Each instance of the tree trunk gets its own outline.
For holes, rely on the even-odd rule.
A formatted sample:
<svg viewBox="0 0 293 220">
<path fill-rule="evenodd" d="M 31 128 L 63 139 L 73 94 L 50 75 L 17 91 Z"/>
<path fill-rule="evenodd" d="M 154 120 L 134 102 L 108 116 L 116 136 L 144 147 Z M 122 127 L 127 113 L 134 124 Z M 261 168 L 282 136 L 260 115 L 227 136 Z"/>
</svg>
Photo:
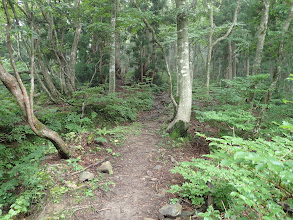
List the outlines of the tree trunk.
<svg viewBox="0 0 293 220">
<path fill-rule="evenodd" d="M 192 99 L 192 88 L 191 77 L 189 69 L 189 54 L 188 31 L 188 18 L 186 10 L 187 6 L 187 0 L 176 0 L 176 8 L 180 11 L 177 15 L 177 48 L 178 64 L 179 82 L 180 86 L 179 97 L 179 102 L 178 107 L 175 118 L 173 120 L 168 126 L 167 130 L 171 132 L 177 136 L 185 136 L 189 125 L 191 115 Z"/>
<path fill-rule="evenodd" d="M 250 74 L 250 58 L 248 53 L 248 57 L 246 61 L 246 76 L 249 76 Z"/>
<path fill-rule="evenodd" d="M 263 116 L 271 99 L 272 94 L 276 87 L 276 85 L 280 77 L 281 73 L 282 62 L 284 53 L 284 36 L 289 29 L 290 24 L 292 20 L 293 14 L 293 3 L 292 1 L 291 6 L 291 7 L 289 11 L 288 16 L 283 26 L 281 40 L 279 44 L 279 49 L 275 67 L 273 74 L 272 81 L 269 88 L 266 93 L 265 102 L 258 117 L 257 122 L 255 126 L 253 131 L 255 136 L 259 133 L 260 128 L 263 118 Z"/>
<path fill-rule="evenodd" d="M 77 54 L 78 45 L 80 40 L 81 31 L 82 27 L 82 23 L 78 20 L 75 31 L 74 38 L 71 50 L 71 54 L 69 64 L 68 70 L 70 71 L 69 75 L 69 79 L 71 86 L 71 87 L 74 92 L 76 90 L 75 81 L 75 65 Z M 75 9 L 77 13 L 79 5 L 80 4 L 80 0 L 76 0 L 75 5 Z"/>
<path fill-rule="evenodd" d="M 252 74 L 255 75 L 260 73 L 261 69 L 261 65 L 263 50 L 265 39 L 267 31 L 267 27 L 269 16 L 269 14 L 270 0 L 263 0 L 264 2 L 264 13 L 261 18 L 261 21 L 256 34 L 257 42 L 257 46 L 254 60 Z"/>
<path fill-rule="evenodd" d="M 252 74 L 253 75 L 259 74 L 261 71 L 261 64 L 263 52 L 264 44 L 267 31 L 268 20 L 269 18 L 269 14 L 270 0 L 263 0 L 264 8 L 264 13 L 261 18 L 261 21 L 256 34 L 257 39 L 257 43 L 254 61 L 253 65 Z M 255 94 L 253 91 L 248 98 L 246 102 L 250 103 L 254 100 Z M 253 85 L 249 88 L 253 90 L 257 89 L 256 88 L 256 85 Z"/>
<path fill-rule="evenodd" d="M 57 133 L 47 127 L 38 120 L 32 112 L 32 115 L 28 114 L 27 108 L 29 107 L 31 113 L 31 106 L 30 102 L 26 102 L 25 100 L 29 101 L 28 96 L 26 99 L 27 94 L 24 94 L 16 78 L 10 74 L 6 72 L 6 71 L 2 65 L 2 63 L 0 63 L 0 79 L 15 98 L 24 116 L 29 123 L 29 124 L 34 132 L 34 133 L 40 137 L 45 138 L 49 140 L 53 143 L 59 154 L 62 158 L 67 159 L 70 157 L 70 152 L 68 148 L 64 142 Z"/>
<path fill-rule="evenodd" d="M 112 4 L 111 27 L 111 41 L 110 45 L 111 49 L 110 55 L 109 74 L 109 92 L 114 94 L 116 85 L 115 81 L 116 79 L 115 68 L 115 35 L 116 17 L 116 0 L 112 0 Z"/>
<path fill-rule="evenodd" d="M 228 59 L 227 74 L 227 79 L 232 80 L 233 78 L 232 63 L 232 49 L 231 40 L 229 40 L 228 43 Z"/>
<path fill-rule="evenodd" d="M 206 82 L 207 94 L 209 94 L 210 78 L 210 71 L 212 52 L 214 46 L 221 41 L 227 38 L 230 34 L 237 20 L 238 15 L 240 6 L 241 0 L 239 0 L 237 1 L 237 5 L 234 12 L 234 15 L 232 23 L 226 33 L 221 37 L 220 37 L 213 42 L 214 27 L 213 14 L 213 0 L 211 0 L 211 6 L 210 19 L 210 23 L 211 29 L 209 37 L 208 51 L 206 65 Z"/>
<path fill-rule="evenodd" d="M 211 28 L 208 43 L 208 50 L 206 66 L 206 82 L 207 94 L 209 94 L 210 78 L 210 71 L 211 61 L 213 46 L 213 39 L 214 29 L 213 12 L 213 0 L 211 0 L 210 20 L 210 24 Z"/>
<path fill-rule="evenodd" d="M 232 75 L 233 77 L 231 78 L 235 78 L 237 75 L 237 59 L 236 46 L 234 43 L 232 46 Z"/>
<path fill-rule="evenodd" d="M 70 157 L 70 153 L 67 147 L 63 141 L 57 133 L 51 130 L 41 123 L 35 116 L 33 110 L 33 103 L 34 81 L 33 77 L 34 75 L 34 48 L 33 35 L 31 41 L 31 57 L 31 91 L 30 98 L 25 87 L 19 75 L 13 56 L 13 52 L 11 42 L 11 24 L 8 7 L 7 6 L 6 0 L 2 0 L 6 16 L 7 21 L 6 32 L 8 53 L 9 51 L 10 62 L 15 74 L 16 78 L 7 72 L 4 68 L 0 58 L 0 79 L 15 98 L 17 102 L 20 107 L 23 114 L 34 133 L 39 136 L 45 138 L 49 140 L 53 143 L 61 157 L 66 159 Z M 33 30 L 33 23 L 31 23 L 32 28 Z M 33 19 L 30 21 L 33 22 Z"/>
</svg>

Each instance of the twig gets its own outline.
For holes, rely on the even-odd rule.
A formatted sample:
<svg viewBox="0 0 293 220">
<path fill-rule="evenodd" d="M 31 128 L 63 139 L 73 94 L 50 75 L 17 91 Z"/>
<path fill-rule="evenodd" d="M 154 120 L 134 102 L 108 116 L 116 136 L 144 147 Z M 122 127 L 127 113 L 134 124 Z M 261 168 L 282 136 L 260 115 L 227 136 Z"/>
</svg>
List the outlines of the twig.
<svg viewBox="0 0 293 220">
<path fill-rule="evenodd" d="M 72 176 L 78 174 L 94 166 L 96 166 L 102 163 L 106 160 L 108 159 L 108 157 L 104 159 L 103 160 L 96 163 L 92 164 L 88 166 L 82 170 L 77 171 L 69 175 Z"/>
<path fill-rule="evenodd" d="M 75 209 L 74 212 L 84 209 L 86 209 L 97 205 L 101 205 L 99 204 L 90 204 L 92 205 L 83 206 L 73 207 L 65 210 L 74 209 Z M 98 210 L 95 212 L 101 212 L 107 210 L 111 210 L 111 208 L 105 208 L 103 209 Z"/>
<path fill-rule="evenodd" d="M 288 152 L 280 158 L 283 159 L 284 158 L 293 151 L 293 147 L 290 151 L 289 149 L 289 152 Z"/>
<path fill-rule="evenodd" d="M 230 220 L 229 213 L 228 213 L 224 203 L 222 199 L 221 201 L 223 206 L 226 213 L 227 213 L 228 217 L 229 220 Z"/>
</svg>

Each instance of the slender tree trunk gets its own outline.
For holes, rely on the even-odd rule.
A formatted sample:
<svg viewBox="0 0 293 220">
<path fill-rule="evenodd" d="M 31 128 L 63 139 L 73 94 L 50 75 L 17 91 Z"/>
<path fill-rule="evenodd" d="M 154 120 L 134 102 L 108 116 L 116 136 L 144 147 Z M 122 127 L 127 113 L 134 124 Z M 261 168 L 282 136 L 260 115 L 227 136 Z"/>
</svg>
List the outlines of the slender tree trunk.
<svg viewBox="0 0 293 220">
<path fill-rule="evenodd" d="M 213 0 L 211 0 L 210 19 L 210 26 L 211 26 L 209 38 L 208 43 L 208 50 L 206 66 L 206 82 L 207 94 L 209 94 L 210 78 L 210 71 L 211 61 L 213 46 L 213 39 L 214 29 L 213 12 Z"/>
<path fill-rule="evenodd" d="M 69 76 L 69 80 L 73 91 L 77 90 L 76 89 L 75 82 L 75 65 L 77 54 L 78 45 L 80 40 L 81 31 L 82 27 L 82 24 L 78 19 L 75 31 L 74 38 L 71 50 L 71 54 L 69 63 L 68 70 L 70 71 Z M 78 11 L 80 0 L 76 0 L 75 4 L 75 8 L 76 12 Z"/>
<path fill-rule="evenodd" d="M 264 44 L 267 31 L 267 27 L 269 16 L 270 0 L 263 0 L 264 4 L 264 13 L 261 18 L 261 21 L 256 34 L 257 40 L 257 46 L 254 60 L 252 74 L 255 75 L 260 73 L 261 69 L 261 64 L 263 52 Z"/>
<path fill-rule="evenodd" d="M 228 59 L 227 74 L 227 79 L 231 80 L 233 79 L 232 64 L 232 49 L 231 40 L 229 40 L 228 43 Z"/>
<path fill-rule="evenodd" d="M 239 0 L 237 1 L 237 5 L 234 12 L 234 15 L 232 23 L 226 33 L 221 37 L 220 37 L 213 42 L 214 27 L 213 14 L 213 0 L 211 0 L 211 6 L 210 19 L 210 23 L 211 29 L 209 37 L 208 50 L 206 65 L 206 82 L 207 94 L 209 94 L 210 78 L 210 71 L 212 52 L 214 46 L 221 41 L 227 38 L 231 32 L 237 20 L 238 15 L 240 6 L 241 0 Z"/>
<path fill-rule="evenodd" d="M 261 18 L 261 21 L 256 34 L 257 40 L 257 44 L 256 49 L 255 56 L 252 69 L 252 75 L 260 74 L 261 72 L 261 64 L 263 52 L 264 44 L 267 31 L 267 28 L 269 16 L 270 0 L 263 0 L 264 8 L 264 13 Z M 250 103 L 254 100 L 255 94 L 256 93 L 252 92 L 247 100 L 248 103 Z M 250 89 L 254 90 L 256 89 L 256 85 L 252 85 Z"/>
<path fill-rule="evenodd" d="M 269 88 L 266 93 L 265 102 L 258 117 L 257 122 L 255 126 L 253 131 L 256 136 L 259 132 L 260 128 L 263 118 L 263 116 L 271 99 L 272 94 L 276 87 L 276 85 L 279 79 L 281 74 L 282 62 L 284 54 L 284 35 L 288 32 L 290 24 L 292 20 L 293 14 L 293 3 L 292 1 L 291 6 L 287 18 L 282 29 L 282 36 L 281 40 L 279 44 L 278 56 L 277 56 L 275 68 L 273 74 L 272 81 Z"/>
<path fill-rule="evenodd" d="M 237 75 L 237 59 L 236 46 L 234 43 L 232 46 L 232 75 L 233 77 L 231 78 L 235 78 Z"/>
<path fill-rule="evenodd" d="M 195 52 L 196 49 L 194 45 L 193 47 L 191 43 L 190 45 L 189 58 L 189 67 L 191 79 L 191 83 L 193 82 L 194 72 L 194 68 L 195 70 L 194 66 Z"/>
<path fill-rule="evenodd" d="M 99 65 L 100 79 L 100 84 L 103 84 L 103 73 L 102 69 L 103 65 L 103 54 L 102 45 L 100 45 L 100 51 L 99 49 L 100 54 Z"/>
<path fill-rule="evenodd" d="M 177 45 L 178 67 L 178 72 L 180 75 L 180 81 L 179 102 L 177 112 L 175 117 L 166 130 L 177 133 L 177 135 L 182 136 L 186 135 L 187 130 L 189 125 L 191 115 L 192 97 L 192 88 L 191 77 L 189 69 L 189 54 L 188 31 L 188 17 L 186 12 L 187 4 L 187 0 L 176 0 L 176 8 L 180 11 L 177 15 Z"/>
<path fill-rule="evenodd" d="M 112 5 L 111 28 L 111 41 L 110 45 L 111 49 L 110 55 L 109 74 L 109 92 L 114 94 L 116 85 L 115 63 L 115 56 L 116 58 L 115 51 L 115 35 L 116 17 L 116 0 L 112 0 Z"/>
<path fill-rule="evenodd" d="M 144 16 L 143 20 L 147 27 L 151 32 L 153 37 L 153 39 L 157 44 L 160 48 L 162 52 L 164 63 L 165 61 L 165 65 L 168 77 L 169 89 L 169 95 L 173 105 L 174 109 L 174 118 L 177 112 L 177 109 L 178 105 L 175 100 L 173 94 L 173 89 L 172 76 L 170 70 L 168 61 L 165 50 L 163 46 L 158 40 L 156 36 L 156 34 L 154 30 L 148 22 Z M 135 0 L 133 0 L 134 4 L 135 4 L 139 11 L 141 11 L 137 4 Z"/>
<path fill-rule="evenodd" d="M 250 58 L 248 53 L 248 58 L 246 60 L 246 76 L 249 76 L 250 74 Z"/>
</svg>

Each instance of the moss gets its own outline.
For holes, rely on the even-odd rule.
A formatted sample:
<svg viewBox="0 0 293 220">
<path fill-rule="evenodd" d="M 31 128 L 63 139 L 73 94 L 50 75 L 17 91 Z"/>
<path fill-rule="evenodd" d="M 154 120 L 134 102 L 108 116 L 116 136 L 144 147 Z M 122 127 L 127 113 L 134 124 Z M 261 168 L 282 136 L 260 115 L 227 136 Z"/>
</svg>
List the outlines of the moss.
<svg viewBox="0 0 293 220">
<path fill-rule="evenodd" d="M 188 127 L 187 123 L 181 120 L 177 122 L 176 122 L 170 132 L 170 136 L 173 140 L 176 139 L 180 138 L 181 137 L 186 137 L 188 133 L 187 134 Z"/>
</svg>

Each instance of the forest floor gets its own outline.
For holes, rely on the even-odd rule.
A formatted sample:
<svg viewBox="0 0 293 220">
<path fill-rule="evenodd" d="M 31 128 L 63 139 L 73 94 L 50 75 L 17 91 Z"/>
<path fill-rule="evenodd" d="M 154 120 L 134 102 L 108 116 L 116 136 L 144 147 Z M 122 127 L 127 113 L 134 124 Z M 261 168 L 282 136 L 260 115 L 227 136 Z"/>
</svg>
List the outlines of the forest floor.
<svg viewBox="0 0 293 220">
<path fill-rule="evenodd" d="M 170 170 L 179 162 L 188 160 L 199 157 L 203 154 L 209 153 L 208 145 L 200 142 L 178 146 L 162 134 L 161 127 L 170 118 L 170 114 L 164 104 L 166 100 L 167 94 L 156 95 L 154 105 L 152 110 L 140 114 L 135 124 L 124 127 L 130 131 L 126 134 L 122 145 L 112 149 L 115 154 L 109 155 L 100 155 L 98 159 L 110 161 L 113 167 L 113 175 L 99 174 L 94 166 L 86 170 L 94 173 L 99 180 L 98 182 L 88 182 L 78 186 L 78 176 L 73 173 L 64 173 L 68 165 L 55 157 L 50 158 L 47 162 L 51 168 L 54 167 L 58 177 L 56 181 L 62 182 L 60 187 L 56 189 L 58 199 L 48 199 L 47 203 L 38 214 L 33 215 L 30 219 L 56 219 L 109 220 L 144 220 L 145 218 L 158 219 L 165 219 L 159 215 L 159 209 L 163 206 L 169 203 L 171 198 L 176 197 L 172 194 L 167 192 L 171 185 L 178 184 L 182 182 L 181 176 L 177 174 L 172 174 Z M 82 156 L 82 161 L 88 161 L 81 165 L 86 167 L 94 163 L 97 159 L 95 154 L 88 153 Z M 191 211 L 191 206 L 189 202 L 182 200 L 181 203 L 184 211 Z M 176 219 L 197 219 L 188 217 L 180 217 Z M 104 187 L 96 187 L 104 182 Z M 58 167 L 62 167 L 61 171 L 58 174 Z M 65 187 L 61 187 L 63 182 Z"/>
</svg>

